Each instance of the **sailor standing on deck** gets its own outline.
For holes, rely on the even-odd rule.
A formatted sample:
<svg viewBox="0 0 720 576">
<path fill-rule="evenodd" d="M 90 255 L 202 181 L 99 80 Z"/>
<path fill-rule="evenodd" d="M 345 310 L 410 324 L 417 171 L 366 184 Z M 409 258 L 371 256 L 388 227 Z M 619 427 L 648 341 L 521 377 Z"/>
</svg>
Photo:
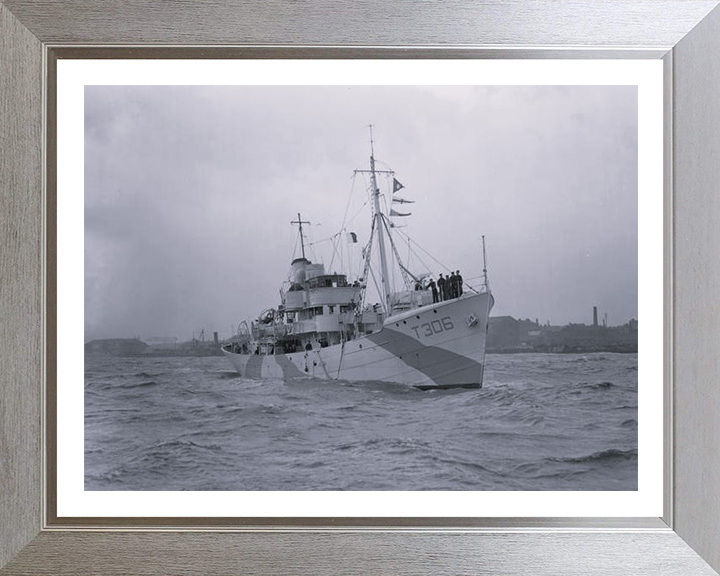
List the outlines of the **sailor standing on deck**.
<svg viewBox="0 0 720 576">
<path fill-rule="evenodd" d="M 442 301 L 446 300 L 446 281 L 441 272 L 437 283 L 440 293 L 440 300 Z"/>
<path fill-rule="evenodd" d="M 458 290 L 458 297 L 463 295 L 463 279 L 458 269 L 456 272 L 456 279 Z"/>
<path fill-rule="evenodd" d="M 457 279 L 454 272 L 451 272 L 451 275 L 449 279 L 450 294 L 450 298 L 456 298 L 457 296 Z"/>
<path fill-rule="evenodd" d="M 437 303 L 439 300 L 437 287 L 433 279 L 430 279 L 428 286 L 431 290 L 433 299 L 433 303 Z"/>
</svg>

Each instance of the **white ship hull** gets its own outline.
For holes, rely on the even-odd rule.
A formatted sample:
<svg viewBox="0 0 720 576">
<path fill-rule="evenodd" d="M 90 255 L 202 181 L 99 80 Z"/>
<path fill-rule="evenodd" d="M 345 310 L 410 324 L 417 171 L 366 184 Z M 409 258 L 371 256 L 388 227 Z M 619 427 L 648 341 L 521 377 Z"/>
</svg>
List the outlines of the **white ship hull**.
<svg viewBox="0 0 720 576">
<path fill-rule="evenodd" d="M 466 294 L 459 298 L 421 307 L 389 317 L 381 330 L 339 344 L 307 351 L 266 355 L 232 353 L 228 345 L 223 351 L 240 375 L 249 378 L 275 378 L 288 380 L 306 377 L 321 379 L 353 381 L 379 381 L 403 384 L 423 389 L 446 388 L 478 388 L 482 386 L 488 318 L 494 300 L 488 291 L 477 294 Z"/>
</svg>

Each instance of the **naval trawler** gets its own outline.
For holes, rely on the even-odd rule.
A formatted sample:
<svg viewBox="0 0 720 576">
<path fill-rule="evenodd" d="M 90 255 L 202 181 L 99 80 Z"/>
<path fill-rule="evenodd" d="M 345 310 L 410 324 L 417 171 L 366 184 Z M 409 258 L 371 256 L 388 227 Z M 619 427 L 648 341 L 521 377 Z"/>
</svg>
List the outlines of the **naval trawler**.
<svg viewBox="0 0 720 576">
<path fill-rule="evenodd" d="M 322 263 L 312 262 L 307 256 L 302 217 L 290 223 L 298 225 L 301 254 L 291 262 L 288 281 L 282 286 L 279 306 L 265 310 L 251 323 L 241 322 L 235 335 L 221 349 L 242 377 L 283 379 L 312 378 L 330 380 L 397 383 L 422 389 L 477 388 L 482 387 L 489 313 L 494 302 L 488 283 L 484 237 L 482 241 L 483 265 L 481 286 L 446 294 L 444 300 L 427 273 L 413 274 L 401 261 L 393 237 L 395 227 L 391 218 L 409 216 L 393 209 L 383 211 L 378 175 L 390 175 L 392 183 L 386 197 L 393 203 L 413 203 L 395 195 L 404 187 L 395 177 L 395 172 L 377 169 L 371 128 L 369 170 L 354 171 L 369 176 L 372 211 L 369 240 L 363 251 L 363 271 L 353 280 L 344 274 L 327 271 Z M 393 259 L 404 283 L 403 290 L 393 291 L 388 261 Z M 374 283 L 380 302 L 371 305 L 366 303 L 370 278 Z M 376 250 L 380 268 L 374 271 L 371 256 Z"/>
</svg>

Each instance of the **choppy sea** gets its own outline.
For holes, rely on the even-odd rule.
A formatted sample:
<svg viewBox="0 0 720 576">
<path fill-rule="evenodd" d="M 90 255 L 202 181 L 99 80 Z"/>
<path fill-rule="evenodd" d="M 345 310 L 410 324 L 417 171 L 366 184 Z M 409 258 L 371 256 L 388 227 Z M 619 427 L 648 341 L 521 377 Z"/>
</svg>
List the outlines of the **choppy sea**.
<svg viewBox="0 0 720 576">
<path fill-rule="evenodd" d="M 638 490 L 637 354 L 488 354 L 484 385 L 481 390 L 421 391 L 392 384 L 332 382 L 311 379 L 286 382 L 281 380 L 258 381 L 239 377 L 223 357 L 126 358 L 90 355 L 85 356 L 85 490 Z"/>
</svg>

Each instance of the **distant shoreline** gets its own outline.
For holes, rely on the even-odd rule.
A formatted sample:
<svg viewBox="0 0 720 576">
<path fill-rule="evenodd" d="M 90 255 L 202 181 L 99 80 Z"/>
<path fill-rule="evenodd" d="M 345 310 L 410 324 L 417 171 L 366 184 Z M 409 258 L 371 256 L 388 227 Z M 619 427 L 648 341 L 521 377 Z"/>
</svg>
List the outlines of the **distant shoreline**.
<svg viewBox="0 0 720 576">
<path fill-rule="evenodd" d="M 490 349 L 486 349 L 486 354 L 496 354 L 500 355 L 515 354 L 578 354 L 601 353 L 607 353 L 630 354 L 638 352 L 637 346 L 630 346 L 626 347 L 612 347 L 590 348 L 581 348 L 573 347 L 570 349 L 530 349 L 526 348 Z"/>
</svg>

